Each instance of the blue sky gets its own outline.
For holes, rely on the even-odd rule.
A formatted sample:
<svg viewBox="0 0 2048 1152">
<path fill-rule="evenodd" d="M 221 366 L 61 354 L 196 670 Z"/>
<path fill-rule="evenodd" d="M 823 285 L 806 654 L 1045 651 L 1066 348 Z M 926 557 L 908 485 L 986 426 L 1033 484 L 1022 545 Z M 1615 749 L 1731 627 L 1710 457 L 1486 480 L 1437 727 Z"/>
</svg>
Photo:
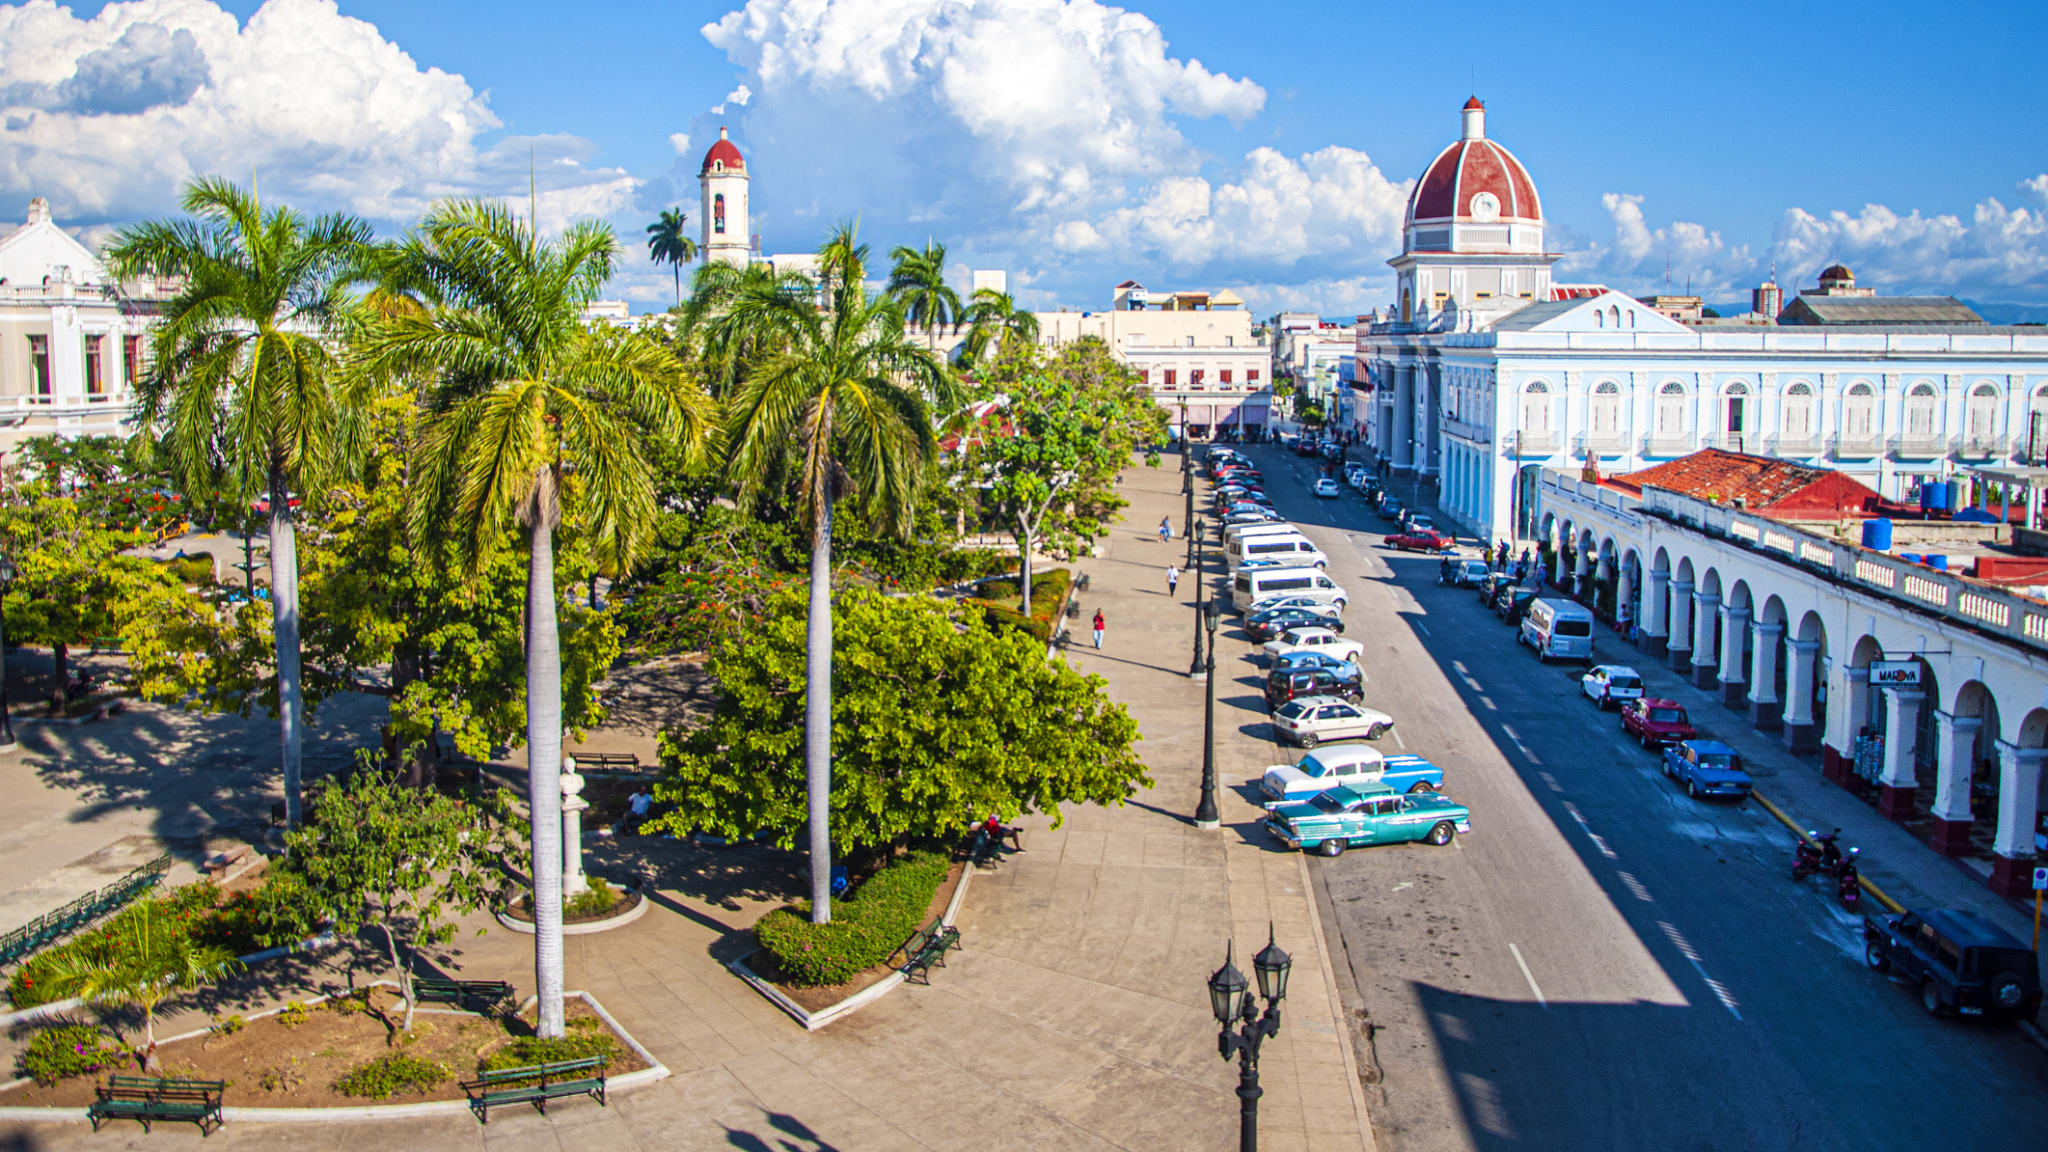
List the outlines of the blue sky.
<svg viewBox="0 0 2048 1152">
<path fill-rule="evenodd" d="M 1886 291 L 1944 291 L 1979 299 L 2048 303 L 2048 120 L 2033 72 L 2042 38 L 2032 5 L 1813 5 L 1502 5 L 1455 28 L 1441 6 L 1317 1 L 1270 6 L 1197 0 L 1112 7 L 1086 0 L 750 0 L 725 3 L 404 3 L 388 0 L 151 0 L 67 8 L 38 0 L 0 7 L 0 208 L 39 193 L 89 236 L 170 206 L 178 182 L 194 172 L 260 170 L 264 187 L 312 207 L 349 208 L 395 230 L 437 195 L 524 193 L 531 154 L 544 192 L 543 219 L 606 215 L 631 242 L 658 206 L 678 200 L 696 217 L 695 165 L 722 120 L 749 157 L 757 228 L 772 251 L 810 248 L 831 222 L 855 216 L 877 247 L 941 238 L 959 265 L 1008 268 L 1015 292 L 1036 305 L 1100 306 L 1113 282 L 1236 288 L 1259 310 L 1306 306 L 1335 316 L 1385 301 L 1406 186 L 1457 131 L 1456 107 L 1474 90 L 1489 103 L 1489 131 L 1528 164 L 1542 195 L 1563 277 L 1643 291 L 1690 283 L 1711 299 L 1735 299 L 1775 260 L 1790 287 L 1838 257 Z M 669 277 L 634 256 L 616 287 L 639 307 L 660 307 Z"/>
</svg>

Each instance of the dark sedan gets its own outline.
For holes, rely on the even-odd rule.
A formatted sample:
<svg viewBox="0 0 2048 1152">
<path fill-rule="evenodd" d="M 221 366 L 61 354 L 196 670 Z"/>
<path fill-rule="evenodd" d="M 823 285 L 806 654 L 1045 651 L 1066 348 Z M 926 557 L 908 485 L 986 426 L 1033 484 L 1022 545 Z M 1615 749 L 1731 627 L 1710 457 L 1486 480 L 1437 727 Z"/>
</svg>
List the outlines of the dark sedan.
<svg viewBox="0 0 2048 1152">
<path fill-rule="evenodd" d="M 1289 607 L 1258 612 L 1247 618 L 1244 624 L 1245 633 L 1252 642 L 1262 643 L 1293 627 L 1326 627 L 1341 633 L 1344 626 L 1340 618 L 1298 607 Z"/>
</svg>

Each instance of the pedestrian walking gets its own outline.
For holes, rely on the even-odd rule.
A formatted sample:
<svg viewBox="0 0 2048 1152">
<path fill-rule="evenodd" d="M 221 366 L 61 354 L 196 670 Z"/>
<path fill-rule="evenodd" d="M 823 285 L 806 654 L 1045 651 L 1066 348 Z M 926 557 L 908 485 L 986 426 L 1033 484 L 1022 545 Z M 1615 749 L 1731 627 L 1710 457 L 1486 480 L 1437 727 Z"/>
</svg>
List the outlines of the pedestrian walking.
<svg viewBox="0 0 2048 1152">
<path fill-rule="evenodd" d="M 1172 538 L 1172 528 L 1170 516 L 1162 518 L 1159 528 L 1159 532 L 1162 542 L 1170 543 Z"/>
<path fill-rule="evenodd" d="M 1092 623 L 1093 645 L 1096 650 L 1101 649 L 1106 623 L 1102 611 L 1098 610 L 1094 615 Z"/>
<path fill-rule="evenodd" d="M 1170 562 L 1166 570 L 1166 578 L 1170 597 L 1176 594 L 1177 583 L 1180 576 L 1180 570 Z"/>
</svg>

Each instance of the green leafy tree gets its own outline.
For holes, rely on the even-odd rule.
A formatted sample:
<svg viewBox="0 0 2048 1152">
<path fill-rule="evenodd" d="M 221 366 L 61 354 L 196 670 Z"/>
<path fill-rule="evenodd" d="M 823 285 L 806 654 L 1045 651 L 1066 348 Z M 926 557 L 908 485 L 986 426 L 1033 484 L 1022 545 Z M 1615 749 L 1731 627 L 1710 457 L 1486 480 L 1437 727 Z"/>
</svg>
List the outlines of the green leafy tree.
<svg viewBox="0 0 2048 1152">
<path fill-rule="evenodd" d="M 1074 548 L 1102 534 L 1124 501 L 1114 493 L 1115 480 L 1137 446 L 1165 436 L 1166 416 L 1128 368 L 1118 363 L 1105 344 L 1091 338 L 1066 345 L 1044 360 L 1027 346 L 1006 355 L 984 379 L 984 388 L 1006 399 L 973 434 L 967 470 L 983 490 L 986 502 L 1016 533 L 1021 563 L 1021 612 L 1031 613 L 1032 555 L 1042 547 Z"/>
<path fill-rule="evenodd" d="M 670 263 L 675 280 L 677 305 L 681 304 L 680 271 L 682 266 L 695 260 L 698 253 L 697 244 L 687 234 L 687 215 L 678 209 L 670 208 L 662 211 L 658 220 L 646 227 L 647 243 L 650 255 L 655 263 Z"/>
<path fill-rule="evenodd" d="M 867 249 L 845 225 L 821 248 L 822 300 L 755 279 L 740 286 L 711 325 L 710 338 L 719 346 L 753 348 L 727 404 L 731 473 L 743 503 L 756 504 L 785 477 L 793 477 L 797 509 L 811 531 L 805 727 L 809 814 L 813 922 L 830 922 L 830 833 L 833 508 L 839 499 L 850 494 L 875 512 L 881 525 L 897 530 L 904 524 L 936 449 L 930 407 L 950 408 L 956 392 L 954 380 L 938 358 L 906 337 L 904 312 L 894 300 L 870 295 L 863 286 Z"/>
<path fill-rule="evenodd" d="M 941 602 L 852 589 L 838 593 L 833 670 L 831 834 L 844 851 L 877 850 L 917 840 L 949 838 L 987 813 L 1051 812 L 1068 803 L 1118 804 L 1150 781 L 1135 752 L 1137 724 L 1103 692 L 1103 681 L 1044 658 L 1043 645 L 1015 631 L 993 631 L 974 613 L 962 614 Z M 662 736 L 663 778 L 654 793 L 669 809 L 658 822 L 676 835 L 699 829 L 734 839 L 769 830 L 781 846 L 793 848 L 809 811 L 803 726 L 811 677 L 805 609 L 793 593 L 777 599 L 757 631 L 713 655 L 708 667 L 720 686 L 720 698 L 702 725 Z"/>
<path fill-rule="evenodd" d="M 1036 315 L 1029 310 L 1018 308 L 1010 295 L 990 288 L 974 290 L 965 315 L 969 328 L 964 347 L 964 361 L 971 365 L 979 364 L 1018 345 L 1035 345 L 1039 338 L 1040 328 Z"/>
<path fill-rule="evenodd" d="M 609 225 L 587 221 L 572 225 L 556 240 L 544 240 L 503 205 L 473 200 L 438 203 L 403 245 L 391 266 L 390 289 L 414 293 L 420 308 L 393 308 L 364 338 L 365 368 L 380 379 L 427 380 L 431 424 L 412 513 L 415 534 L 424 539 L 434 525 L 457 525 L 456 538 L 476 565 L 516 525 L 526 534 L 526 717 L 539 1035 L 563 1034 L 560 777 L 564 698 L 554 543 L 566 510 L 592 544 L 626 567 L 652 530 L 656 512 L 654 479 L 647 462 L 652 440 L 704 445 L 712 431 L 712 409 L 676 355 L 659 343 L 635 332 L 584 323 L 581 315 L 613 273 L 619 247 Z"/>
<path fill-rule="evenodd" d="M 684 307 L 674 340 L 678 353 L 699 366 L 712 392 L 722 400 L 730 396 L 745 366 L 766 356 L 778 346 L 779 334 L 768 324 L 734 318 L 734 307 L 742 301 L 764 301 L 781 295 L 795 302 L 818 302 L 819 284 L 796 272 L 777 272 L 767 263 L 751 263 L 742 267 L 719 261 L 709 261 L 701 265 L 693 276 L 692 294 Z"/>
<path fill-rule="evenodd" d="M 177 924 L 164 920 L 154 901 L 141 901 L 118 915 L 109 925 L 110 947 L 68 951 L 56 960 L 46 978 L 51 993 L 58 998 L 77 997 L 93 1003 L 141 1008 L 144 1024 L 143 1068 L 147 1071 L 156 1067 L 155 1015 L 168 1000 L 215 981 L 240 967 L 231 952 L 225 946 L 200 944 Z"/>
<path fill-rule="evenodd" d="M 290 897 L 270 902 L 269 912 L 295 914 L 296 922 L 272 925 L 275 934 L 302 935 L 328 920 L 339 934 L 352 935 L 373 924 L 384 938 L 390 977 L 398 984 L 405 1006 L 404 1029 L 411 1030 L 415 1005 L 413 966 L 422 946 L 452 940 L 456 919 L 507 899 L 511 889 L 499 862 L 504 847 L 498 822 L 483 809 L 430 789 L 411 788 L 377 767 L 372 757 L 364 753 L 346 783 L 323 779 L 315 792 L 315 821 L 288 834 L 290 880 L 280 889 Z"/>
<path fill-rule="evenodd" d="M 891 251 L 893 266 L 886 288 L 886 294 L 902 308 L 907 326 L 925 331 L 929 348 L 935 349 L 939 328 L 957 326 L 963 319 L 963 307 L 958 295 L 945 282 L 946 247 L 937 241 L 928 241 L 923 250 L 901 245 Z"/>
<path fill-rule="evenodd" d="M 354 411 L 343 399 L 334 349 L 353 318 L 349 285 L 367 258 L 371 230 L 355 218 L 328 214 L 309 220 L 287 206 L 263 210 L 254 192 L 208 177 L 186 185 L 181 205 L 191 219 L 145 222 L 120 232 L 107 254 L 118 277 L 146 275 L 178 279 L 184 286 L 164 307 L 152 338 L 150 364 L 136 386 L 136 418 L 143 427 L 158 431 L 166 461 L 187 493 L 225 491 L 245 505 L 260 493 L 268 497 L 270 583 L 287 822 L 299 821 L 303 709 L 294 493 L 319 493 L 331 479 L 346 473 L 353 443 Z"/>
</svg>

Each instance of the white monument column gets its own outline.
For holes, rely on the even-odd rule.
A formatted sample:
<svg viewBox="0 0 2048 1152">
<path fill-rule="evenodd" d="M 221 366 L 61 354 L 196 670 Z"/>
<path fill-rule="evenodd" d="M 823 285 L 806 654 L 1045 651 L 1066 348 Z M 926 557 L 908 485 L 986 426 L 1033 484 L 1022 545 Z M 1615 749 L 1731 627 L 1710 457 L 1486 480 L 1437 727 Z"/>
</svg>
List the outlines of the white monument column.
<svg viewBox="0 0 2048 1152">
<path fill-rule="evenodd" d="M 581 813 L 590 805 L 579 796 L 586 782 L 575 770 L 576 766 L 573 757 L 565 757 L 560 782 L 562 794 L 563 844 L 564 859 L 562 889 L 565 899 L 585 891 L 588 887 L 581 860 Z"/>
</svg>

